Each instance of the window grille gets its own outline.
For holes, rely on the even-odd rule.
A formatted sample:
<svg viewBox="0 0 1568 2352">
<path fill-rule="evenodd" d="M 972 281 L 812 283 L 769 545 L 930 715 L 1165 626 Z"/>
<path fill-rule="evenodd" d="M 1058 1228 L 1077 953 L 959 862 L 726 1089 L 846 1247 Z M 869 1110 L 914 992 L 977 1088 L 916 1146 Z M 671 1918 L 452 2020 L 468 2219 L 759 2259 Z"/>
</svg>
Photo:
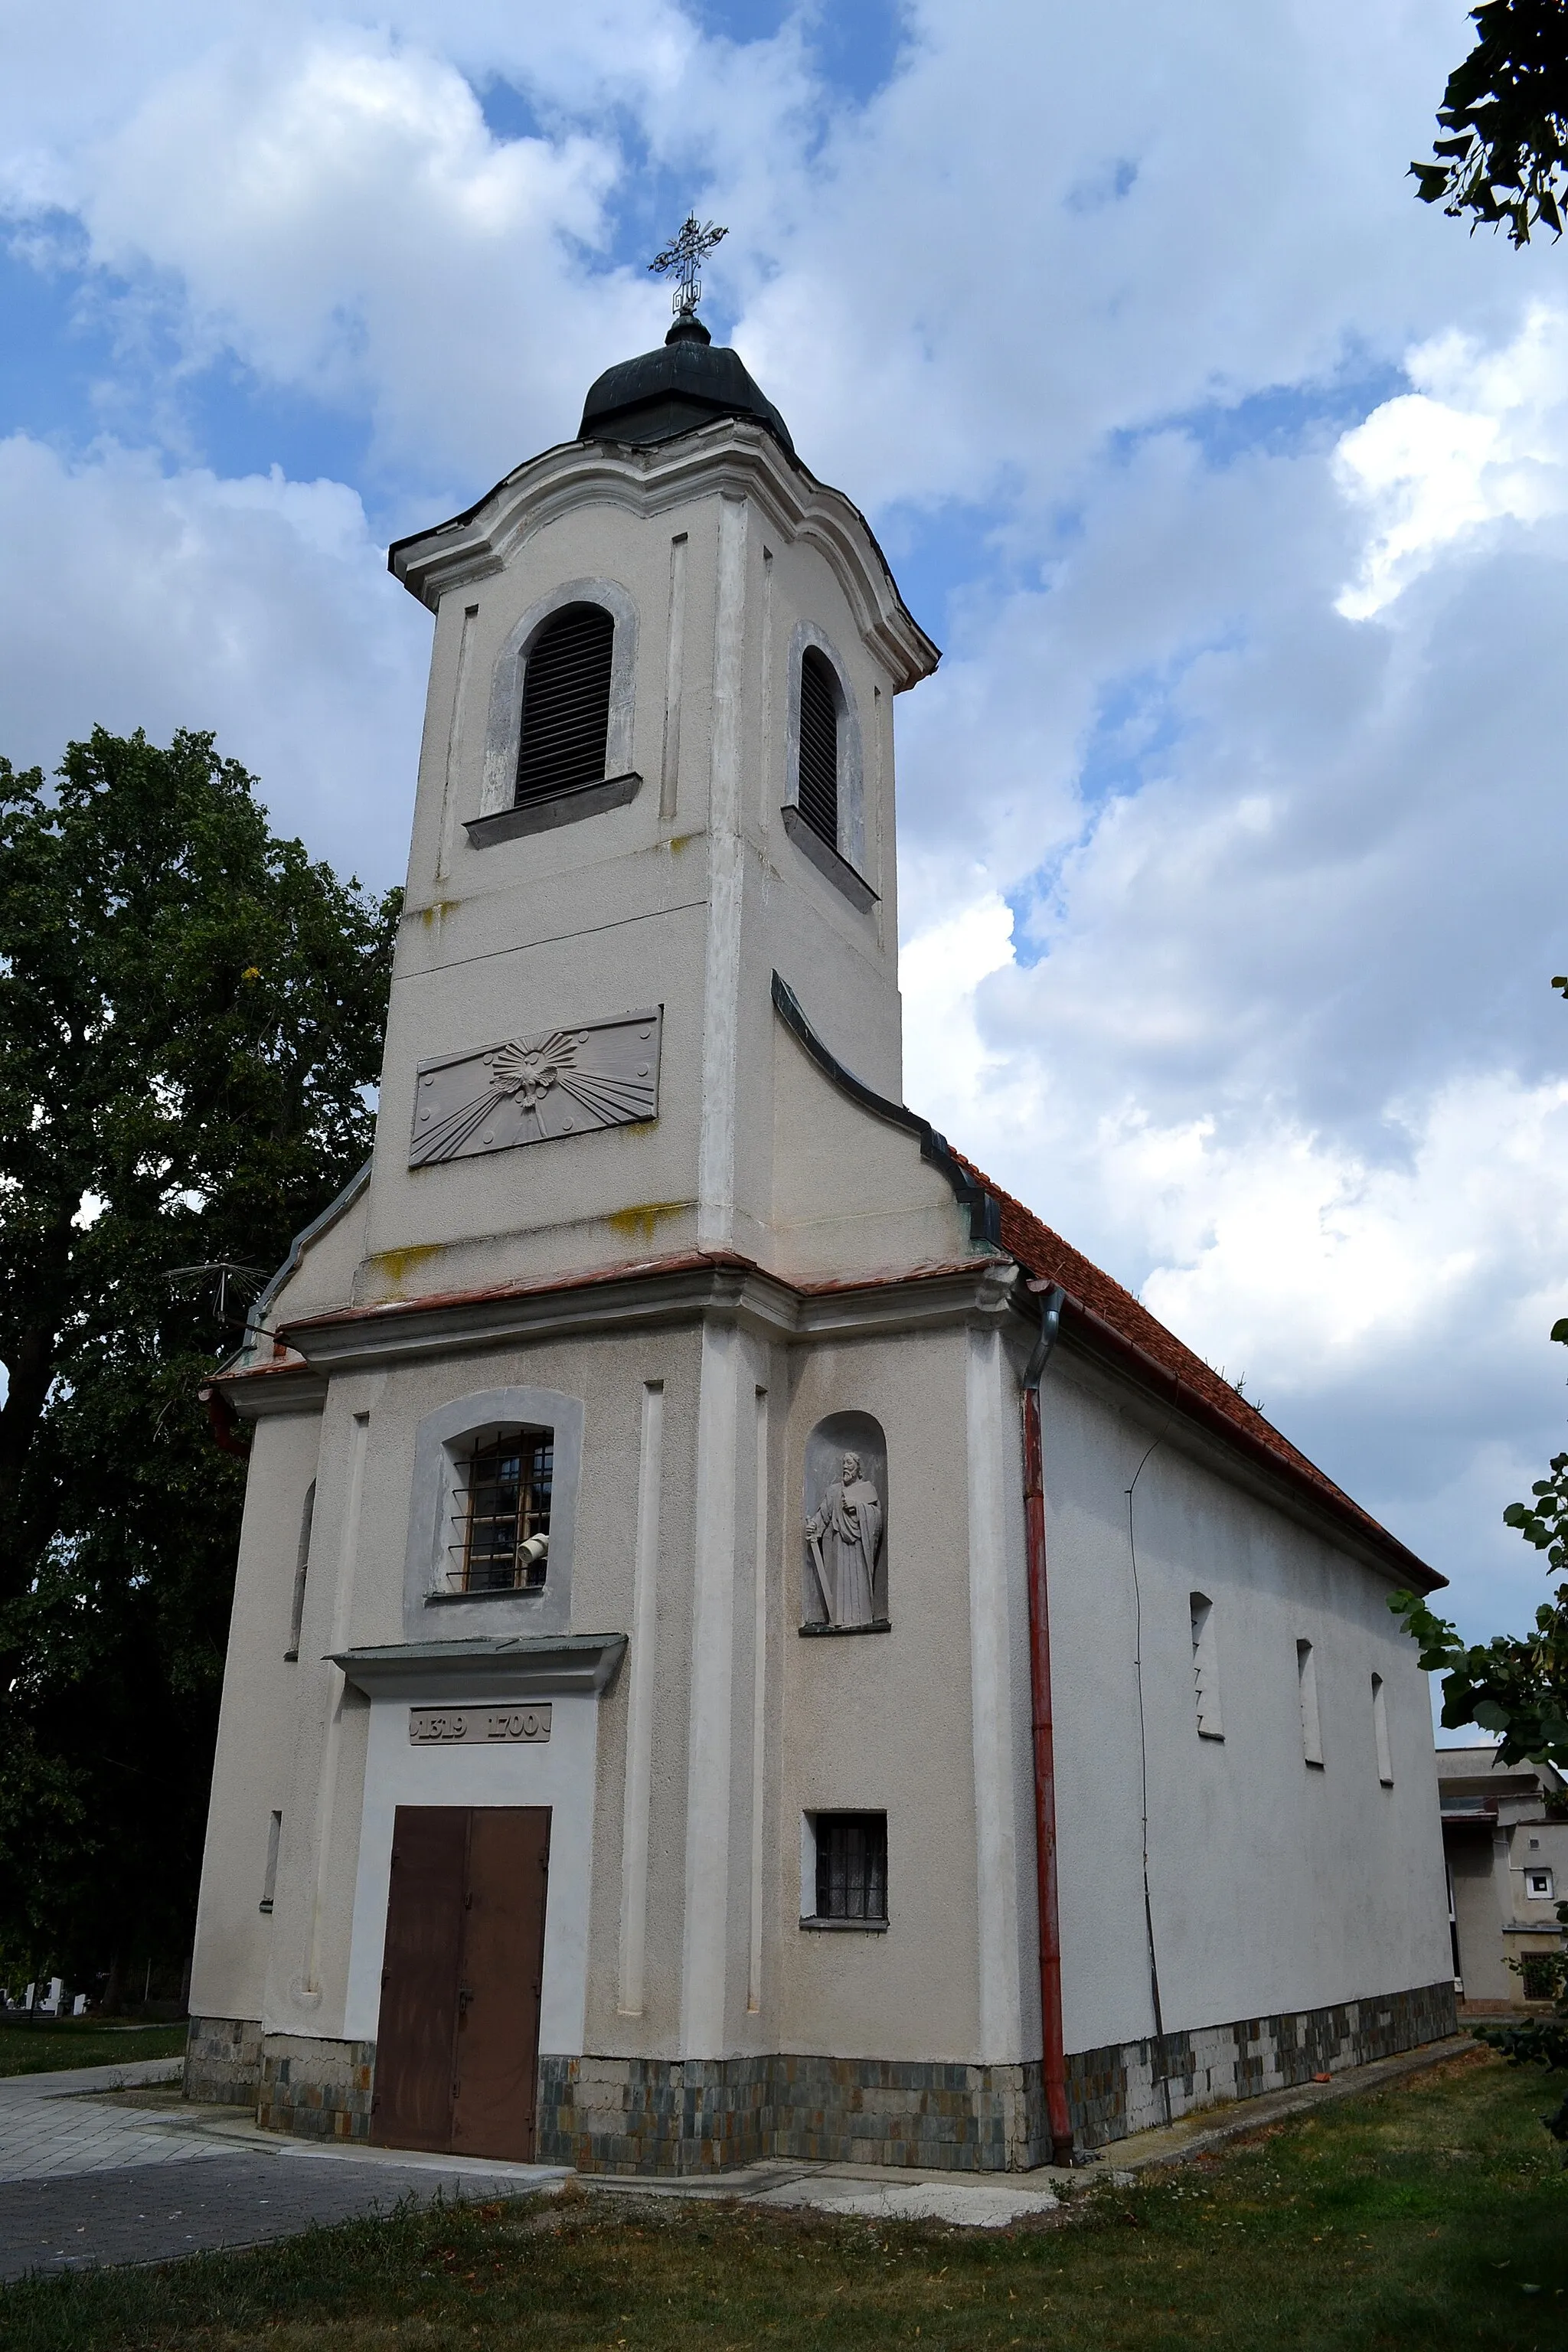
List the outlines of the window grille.
<svg viewBox="0 0 1568 2352">
<path fill-rule="evenodd" d="M 818 1814 L 816 1819 L 816 1898 L 817 1918 L 887 1923 L 887 1816 L 882 1813 Z"/>
<path fill-rule="evenodd" d="M 524 678 L 516 803 L 520 804 L 605 779 L 615 621 L 603 605 L 584 604 L 567 606 L 545 624 L 528 655 Z"/>
<path fill-rule="evenodd" d="M 817 835 L 837 851 L 838 845 L 837 740 L 838 722 L 837 689 L 829 664 L 818 650 L 808 646 L 802 657 L 800 687 L 800 733 L 797 802 L 801 816 Z"/>
<path fill-rule="evenodd" d="M 552 1433 L 513 1429 L 478 1447 L 459 1465 L 454 1493 L 450 1581 L 456 1590 L 469 1591 L 540 1590 L 546 1580 L 553 1460 Z"/>
</svg>

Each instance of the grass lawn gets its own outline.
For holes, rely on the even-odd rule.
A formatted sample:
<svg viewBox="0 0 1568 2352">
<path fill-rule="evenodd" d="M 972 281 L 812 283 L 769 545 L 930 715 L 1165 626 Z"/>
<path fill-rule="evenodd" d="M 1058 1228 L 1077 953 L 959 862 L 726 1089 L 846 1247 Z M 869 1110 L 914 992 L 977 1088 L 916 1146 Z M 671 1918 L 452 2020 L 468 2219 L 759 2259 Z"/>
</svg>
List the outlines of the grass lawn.
<svg viewBox="0 0 1568 2352">
<path fill-rule="evenodd" d="M 1065 2210 L 995 2234 L 624 2200 L 570 2191 L 565 2201 L 447 2209 L 343 2226 L 247 2254 L 207 2256 L 164 2268 L 33 2281 L 0 2292 L 0 2344 L 17 2352 L 132 2352 L 133 2347 L 276 2347 L 276 2352 L 475 2352 L 475 2347 L 1072 2347 L 1072 2352 L 1343 2347 L 1446 2352 L 1456 2347 L 1568 2352 L 1568 2174 L 1539 2121 L 1547 2083 L 1478 2053 L 1402 2087 L 1332 2105 L 1227 2150 L 1119 2189 L 1097 2168 Z"/>
<path fill-rule="evenodd" d="M 126 2027 L 110 2025 L 91 2018 L 58 2021 L 47 2019 L 27 2023 L 0 2015 L 0 2077 L 180 2055 L 184 2052 L 187 2028 L 182 2023 Z"/>
</svg>

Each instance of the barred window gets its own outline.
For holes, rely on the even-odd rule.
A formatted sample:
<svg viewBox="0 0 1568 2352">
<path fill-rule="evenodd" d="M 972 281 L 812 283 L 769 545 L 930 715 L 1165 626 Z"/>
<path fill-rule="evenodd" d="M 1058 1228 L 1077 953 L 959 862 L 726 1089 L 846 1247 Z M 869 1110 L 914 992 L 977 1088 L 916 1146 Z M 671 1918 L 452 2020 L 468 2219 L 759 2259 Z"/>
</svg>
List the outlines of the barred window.
<svg viewBox="0 0 1568 2352">
<path fill-rule="evenodd" d="M 807 647 L 802 656 L 800 684 L 800 730 L 797 802 L 800 814 L 817 835 L 836 851 L 838 846 L 838 712 L 836 683 L 828 662 L 816 647 Z"/>
<path fill-rule="evenodd" d="M 887 1818 L 885 1813 L 819 1813 L 816 1818 L 816 1916 L 819 1918 L 885 1925 L 888 1919 Z"/>
<path fill-rule="evenodd" d="M 466 1591 L 537 1591 L 546 1582 L 553 1464 L 553 1434 L 549 1430 L 507 1430 L 474 1449 L 460 1465 L 454 1503 L 451 1584 Z"/>
<path fill-rule="evenodd" d="M 613 614 L 597 604 L 577 604 L 565 607 L 545 623 L 528 654 L 524 677 L 516 803 L 520 804 L 605 779 L 615 626 Z"/>
</svg>

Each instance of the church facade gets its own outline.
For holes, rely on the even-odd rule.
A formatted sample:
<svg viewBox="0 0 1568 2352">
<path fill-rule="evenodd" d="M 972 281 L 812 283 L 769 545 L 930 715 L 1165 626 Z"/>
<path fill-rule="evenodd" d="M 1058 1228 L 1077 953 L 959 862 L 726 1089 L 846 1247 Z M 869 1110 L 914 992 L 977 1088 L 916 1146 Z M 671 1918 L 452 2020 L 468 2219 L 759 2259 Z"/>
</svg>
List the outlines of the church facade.
<svg viewBox="0 0 1568 2352">
<path fill-rule="evenodd" d="M 799 461 L 782 417 L 686 307 L 664 346 L 599 380 L 576 439 L 523 464 L 465 515 L 393 547 L 392 570 L 436 616 L 432 670 L 373 1162 L 294 1246 L 213 1389 L 214 1412 L 249 1437 L 248 1479 L 193 1970 L 188 2095 L 252 2100 L 271 2128 L 622 2171 L 686 2172 L 783 2155 L 998 2169 L 1058 2159 L 1188 2108 L 1418 2044 L 1452 2029 L 1452 1981 L 1427 1689 L 1385 1596 L 1437 1580 L 1138 1304 L 905 1108 L 898 972 L 892 702 L 937 664 L 861 515 Z"/>
</svg>

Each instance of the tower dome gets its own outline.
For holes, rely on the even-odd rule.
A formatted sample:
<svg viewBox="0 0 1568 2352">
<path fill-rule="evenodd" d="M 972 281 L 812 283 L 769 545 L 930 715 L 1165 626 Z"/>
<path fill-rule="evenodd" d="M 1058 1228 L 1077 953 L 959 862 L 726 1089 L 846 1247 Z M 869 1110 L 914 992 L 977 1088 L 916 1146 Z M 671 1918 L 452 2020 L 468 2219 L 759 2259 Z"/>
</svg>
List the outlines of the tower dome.
<svg viewBox="0 0 1568 2352">
<path fill-rule="evenodd" d="M 766 399 L 733 348 L 713 346 L 706 327 L 688 310 L 677 318 L 660 348 L 607 369 L 590 387 L 577 438 L 645 445 L 661 443 L 726 415 L 748 418 L 768 429 L 793 457 L 793 441 L 780 412 Z"/>
</svg>

